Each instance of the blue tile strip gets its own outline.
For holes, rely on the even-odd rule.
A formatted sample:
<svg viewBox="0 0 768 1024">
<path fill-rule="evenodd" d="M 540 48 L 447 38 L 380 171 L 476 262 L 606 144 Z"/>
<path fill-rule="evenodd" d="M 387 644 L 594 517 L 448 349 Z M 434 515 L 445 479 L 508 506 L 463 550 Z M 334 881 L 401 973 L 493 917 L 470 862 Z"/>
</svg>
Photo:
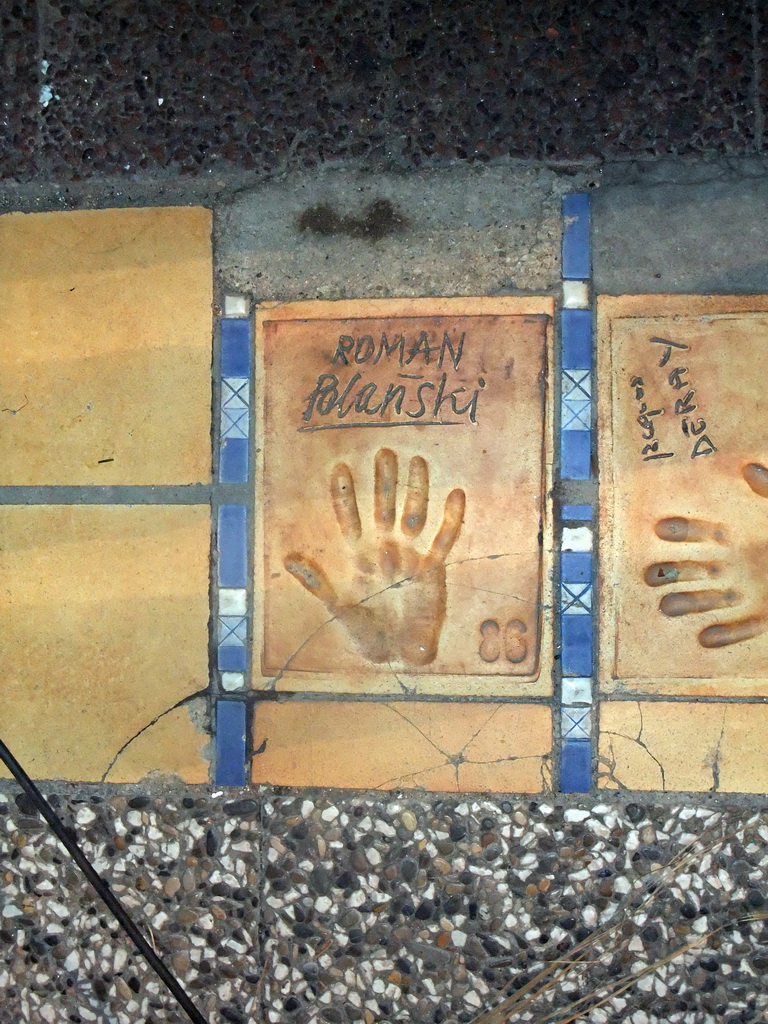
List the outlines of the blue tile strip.
<svg viewBox="0 0 768 1024">
<path fill-rule="evenodd" d="M 561 431 L 561 475 L 564 480 L 589 480 L 591 475 L 591 430 L 579 430 L 567 429 Z"/>
<path fill-rule="evenodd" d="M 220 463 L 219 478 L 222 483 L 245 483 L 248 479 L 249 448 L 247 439 L 239 438 L 225 438 L 222 443 L 220 453 Z"/>
<path fill-rule="evenodd" d="M 249 482 L 252 426 L 253 321 L 248 314 L 249 303 L 244 296 L 227 296 L 223 299 L 227 315 L 219 321 L 220 352 L 218 365 L 220 405 L 218 461 L 218 485 L 244 485 Z M 214 592 L 212 614 L 215 651 L 214 687 L 228 693 L 248 687 L 249 643 L 252 608 L 249 597 L 243 595 L 236 615 L 220 613 L 218 592 Z M 225 502 L 218 509 L 215 544 L 217 555 L 217 582 L 219 588 L 247 591 L 248 561 L 247 511 L 245 506 L 226 503 L 226 490 L 220 493 Z M 225 598 L 226 607 L 231 608 L 231 594 Z"/>
<path fill-rule="evenodd" d="M 249 688 L 249 643 L 252 632 L 252 599 L 248 591 L 249 566 L 248 514 L 246 505 L 232 502 L 229 485 L 244 485 L 249 481 L 252 416 L 253 325 L 246 296 L 226 295 L 223 304 L 227 314 L 219 320 L 219 359 L 215 366 L 216 386 L 214 390 L 219 398 L 219 419 L 216 487 L 214 491 L 214 507 L 218 506 L 214 525 L 215 585 L 212 590 L 211 641 L 215 653 L 211 685 L 216 695 L 214 713 L 214 778 L 217 785 L 242 786 L 246 784 L 247 741 L 246 705 L 236 694 Z"/>
<path fill-rule="evenodd" d="M 217 653 L 217 666 L 220 671 L 235 672 L 245 672 L 247 668 L 247 652 L 245 646 L 233 646 L 219 645 Z"/>
<path fill-rule="evenodd" d="M 591 309 L 566 309 L 561 312 L 562 366 L 564 370 L 590 370 L 592 366 L 592 346 L 593 318 Z"/>
<path fill-rule="evenodd" d="M 563 793 L 588 793 L 591 788 L 591 771 L 592 745 L 589 740 L 566 740 L 562 746 L 560 762 L 560 788 Z"/>
<path fill-rule="evenodd" d="M 592 556 L 590 552 L 577 552 L 563 551 L 561 558 L 561 582 L 566 583 L 591 583 L 592 577 Z"/>
<path fill-rule="evenodd" d="M 221 321 L 221 353 L 220 357 L 221 377 L 221 407 L 219 469 L 219 480 L 223 483 L 243 483 L 248 481 L 250 422 L 250 388 L 252 337 L 252 327 L 250 319 L 238 319 L 228 318 Z"/>
<path fill-rule="evenodd" d="M 578 527 L 563 528 L 559 583 L 561 675 L 559 786 L 562 793 L 587 793 L 592 787 L 593 737 L 593 657 L 596 618 L 592 532 L 595 510 L 591 504 L 574 505 L 566 504 L 561 508 L 561 521 L 579 523 Z M 591 480 L 593 474 L 592 443 L 594 416 L 593 347 L 594 325 L 593 311 L 588 308 L 564 308 L 560 315 L 560 478 L 565 481 Z M 565 195 L 563 202 L 562 276 L 564 281 L 584 282 L 583 295 L 591 292 L 590 196 L 586 193 Z M 568 302 L 573 304 L 572 286 L 567 293 Z"/>
<path fill-rule="evenodd" d="M 593 623 L 591 614 L 563 614 L 561 618 L 562 646 L 562 670 L 564 675 L 582 677 L 591 676 L 593 667 L 592 646 L 592 637 Z"/>
<path fill-rule="evenodd" d="M 249 378 L 251 371 L 251 322 L 249 318 L 227 318 L 221 320 L 221 369 L 222 377 Z"/>
<path fill-rule="evenodd" d="M 244 702 L 229 700 L 218 700 L 216 708 L 216 784 L 231 786 L 245 786 L 246 734 L 246 708 Z"/>
<path fill-rule="evenodd" d="M 593 518 L 593 511 L 591 505 L 582 505 L 566 504 L 562 506 L 561 513 L 562 519 L 566 521 L 572 521 L 591 522 Z"/>
<path fill-rule="evenodd" d="M 591 277 L 590 224 L 590 195 L 586 193 L 572 193 L 564 196 L 562 209 L 564 222 L 563 227 L 562 258 L 562 277 L 567 280 L 585 280 Z"/>
<path fill-rule="evenodd" d="M 247 514 L 246 507 L 241 505 L 222 505 L 219 510 L 218 521 L 218 582 L 221 587 L 242 588 L 247 586 L 247 538 L 246 534 Z"/>
</svg>

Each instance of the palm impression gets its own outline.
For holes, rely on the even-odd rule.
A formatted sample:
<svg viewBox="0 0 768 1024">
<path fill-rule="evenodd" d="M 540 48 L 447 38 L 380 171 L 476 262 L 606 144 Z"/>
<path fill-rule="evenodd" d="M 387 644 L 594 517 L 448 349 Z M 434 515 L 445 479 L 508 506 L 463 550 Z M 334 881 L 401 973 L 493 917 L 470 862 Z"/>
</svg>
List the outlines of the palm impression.
<svg viewBox="0 0 768 1024">
<path fill-rule="evenodd" d="M 426 461 L 418 455 L 410 460 L 404 499 L 397 532 L 398 462 L 394 451 L 381 448 L 374 458 L 373 520 L 364 527 L 360 516 L 353 475 L 345 463 L 336 464 L 330 476 L 329 499 L 340 531 L 339 562 L 346 566 L 345 578 L 332 582 L 325 568 L 304 553 L 294 551 L 284 558 L 285 569 L 343 625 L 356 651 L 371 662 L 424 666 L 434 662 L 446 613 L 447 596 L 445 563 L 460 534 L 465 510 L 465 491 L 454 488 L 445 499 L 442 521 L 427 551 L 420 550 L 416 544 L 426 525 L 429 503 L 429 473 Z"/>
<path fill-rule="evenodd" d="M 720 648 L 748 640 L 768 631 L 768 553 L 764 545 L 750 544 L 732 545 L 725 526 L 710 521 L 681 517 L 660 519 L 655 528 L 657 537 L 675 546 L 675 556 L 669 560 L 648 565 L 643 576 L 648 586 L 669 588 L 659 602 L 660 612 L 669 617 L 696 616 L 713 611 L 724 611 L 721 620 L 701 628 L 698 634 L 699 645 L 708 649 Z M 742 475 L 754 494 L 762 498 L 768 498 L 768 469 L 756 462 L 743 467 Z M 699 558 L 688 557 L 687 548 L 694 545 Z"/>
</svg>

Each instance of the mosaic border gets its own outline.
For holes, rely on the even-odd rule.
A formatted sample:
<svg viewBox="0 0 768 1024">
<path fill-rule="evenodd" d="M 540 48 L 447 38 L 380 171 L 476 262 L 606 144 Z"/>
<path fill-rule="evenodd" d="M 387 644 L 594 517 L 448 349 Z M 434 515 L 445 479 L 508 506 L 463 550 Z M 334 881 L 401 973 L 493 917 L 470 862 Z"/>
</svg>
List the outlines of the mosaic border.
<svg viewBox="0 0 768 1024">
<path fill-rule="evenodd" d="M 594 730 L 594 653 L 597 591 L 594 585 L 594 527 L 597 512 L 592 503 L 563 504 L 560 510 L 561 536 L 559 556 L 559 621 L 561 661 L 559 724 L 559 793 L 587 793 L 593 788 Z M 593 450 L 595 416 L 593 339 L 594 319 L 591 303 L 591 196 L 587 193 L 574 193 L 563 196 L 562 287 L 562 307 L 560 315 L 560 481 L 595 481 Z"/>
<path fill-rule="evenodd" d="M 220 502 L 215 509 L 215 574 L 212 598 L 212 617 L 214 660 L 212 671 L 215 692 L 214 779 L 219 785 L 244 786 L 247 780 L 248 735 L 246 698 L 250 691 L 250 667 L 249 642 L 252 635 L 252 603 L 249 579 L 250 519 L 248 506 L 237 485 L 246 485 L 251 477 L 252 432 L 253 330 L 249 298 L 241 295 L 224 295 L 224 314 L 218 324 L 219 348 L 215 386 L 219 401 L 218 433 L 214 461 L 216 492 Z"/>
</svg>

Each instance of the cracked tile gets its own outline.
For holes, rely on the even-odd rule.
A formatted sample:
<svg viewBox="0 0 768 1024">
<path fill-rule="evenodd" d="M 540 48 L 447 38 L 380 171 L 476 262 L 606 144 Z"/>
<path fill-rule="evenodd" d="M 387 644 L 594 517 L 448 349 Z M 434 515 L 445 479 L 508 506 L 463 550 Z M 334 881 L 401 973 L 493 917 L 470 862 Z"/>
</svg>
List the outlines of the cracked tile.
<svg viewBox="0 0 768 1024">
<path fill-rule="evenodd" d="M 174 776 L 188 784 L 203 784 L 209 782 L 210 754 L 208 748 L 210 740 L 205 698 L 198 698 L 184 706 L 178 707 L 164 715 L 129 742 L 122 753 L 116 756 L 111 767 L 104 775 L 104 782 L 124 783 L 133 782 L 148 777 L 153 778 Z"/>
<path fill-rule="evenodd" d="M 210 438 L 212 297 L 211 211 L 200 208 L 154 208 L 7 215 L 0 217 L 0 331 L 5 339 L 1 357 L 0 420 L 4 451 L 0 479 L 2 485 L 185 484 L 209 481 L 211 474 Z"/>
<path fill-rule="evenodd" d="M 254 747 L 264 749 L 253 758 L 253 782 L 278 785 L 376 789 L 422 789 L 455 792 L 538 792 L 550 788 L 551 714 L 548 707 L 522 704 L 402 702 L 395 703 L 291 700 L 285 702 L 265 701 L 257 703 L 254 726 Z"/>
<path fill-rule="evenodd" d="M 133 781 L 153 770 L 174 772 L 189 781 L 201 780 L 199 727 L 189 724 L 188 699 L 208 686 L 208 654 L 210 509 L 200 506 L 1 506 L 0 511 L 0 576 L 4 581 L 0 597 L 0 670 L 3 680 L 3 735 L 33 778 L 100 781 L 108 770 L 112 781 Z"/>
<path fill-rule="evenodd" d="M 259 428 L 265 439 L 257 492 L 265 495 L 256 532 L 257 568 L 255 625 L 259 688 L 293 691 L 505 695 L 527 696 L 551 693 L 551 646 L 548 619 L 549 512 L 546 501 L 550 445 L 550 414 L 541 385 L 548 372 L 552 299 L 534 298 L 381 300 L 303 303 L 263 308 L 256 319 L 264 400 Z"/>
<path fill-rule="evenodd" d="M 768 296 L 679 296 L 600 297 L 599 301 L 600 405 L 601 517 L 600 525 L 605 583 L 601 593 L 601 681 L 606 691 L 743 697 L 768 695 L 765 667 L 768 656 L 768 436 L 761 365 L 768 342 Z"/>
<path fill-rule="evenodd" d="M 768 766 L 764 753 L 764 737 L 768 728 L 768 706 L 761 704 L 605 701 L 600 708 L 599 786 L 611 789 L 764 793 L 768 788 Z"/>
</svg>

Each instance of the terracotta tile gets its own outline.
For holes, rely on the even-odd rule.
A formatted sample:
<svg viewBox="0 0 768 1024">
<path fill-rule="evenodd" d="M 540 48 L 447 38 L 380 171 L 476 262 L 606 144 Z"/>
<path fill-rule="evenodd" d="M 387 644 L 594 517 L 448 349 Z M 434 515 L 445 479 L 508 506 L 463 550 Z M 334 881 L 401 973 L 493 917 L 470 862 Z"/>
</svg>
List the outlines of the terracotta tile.
<svg viewBox="0 0 768 1024">
<path fill-rule="evenodd" d="M 254 747 L 264 744 L 264 751 L 253 758 L 253 781 L 278 785 L 384 789 L 417 788 L 440 791 L 537 792 L 550 786 L 551 715 L 548 708 L 537 705 L 411 702 L 325 702 L 290 700 L 283 702 L 265 701 L 257 704 L 254 728 Z"/>
<path fill-rule="evenodd" d="M 549 409 L 542 382 L 548 379 L 552 299 L 440 299 L 305 303 L 261 309 L 257 319 L 263 447 L 256 491 L 264 494 L 263 515 L 256 528 L 256 594 L 265 596 L 256 610 L 256 664 L 261 663 L 263 688 L 351 692 L 519 695 L 550 693 L 552 656 L 548 621 L 541 609 L 549 607 L 550 523 L 544 497 L 549 491 L 551 456 Z"/>
<path fill-rule="evenodd" d="M 768 727 L 768 706 L 761 704 L 605 701 L 600 708 L 600 787 L 678 791 L 704 791 L 764 793 L 768 790 L 768 763 L 765 758 L 764 738 Z"/>
<path fill-rule="evenodd" d="M 200 506 L 1 506 L 0 511 L 0 636 L 0 670 L 3 680 L 3 736 L 33 777 L 97 781 L 107 772 L 113 759 L 130 739 L 183 699 L 208 685 L 208 653 L 210 510 Z M 152 769 L 173 770 L 172 764 L 195 765 L 199 746 L 195 732 L 186 731 L 191 747 L 187 761 L 155 745 L 158 761 L 123 752 L 117 777 L 128 782 L 132 763 L 140 776 Z"/>
<path fill-rule="evenodd" d="M 599 299 L 599 397 L 602 561 L 601 676 L 606 690 L 649 691 L 664 694 L 767 695 L 768 679 L 768 429 L 761 367 L 768 340 L 768 296 L 636 296 Z"/>
<path fill-rule="evenodd" d="M 147 776 L 151 779 L 163 777 L 167 782 L 170 775 L 189 784 L 206 784 L 210 779 L 210 739 L 205 698 L 200 698 L 189 704 L 170 711 L 134 739 L 119 756 L 105 778 L 105 782 L 132 783 Z"/>
<path fill-rule="evenodd" d="M 0 322 L 2 382 L 0 389 L 0 434 L 4 455 L 0 472 L 0 485 L 178 484 L 208 481 L 212 472 L 210 439 L 212 298 L 211 211 L 200 208 L 153 208 L 0 216 Z"/>
</svg>

